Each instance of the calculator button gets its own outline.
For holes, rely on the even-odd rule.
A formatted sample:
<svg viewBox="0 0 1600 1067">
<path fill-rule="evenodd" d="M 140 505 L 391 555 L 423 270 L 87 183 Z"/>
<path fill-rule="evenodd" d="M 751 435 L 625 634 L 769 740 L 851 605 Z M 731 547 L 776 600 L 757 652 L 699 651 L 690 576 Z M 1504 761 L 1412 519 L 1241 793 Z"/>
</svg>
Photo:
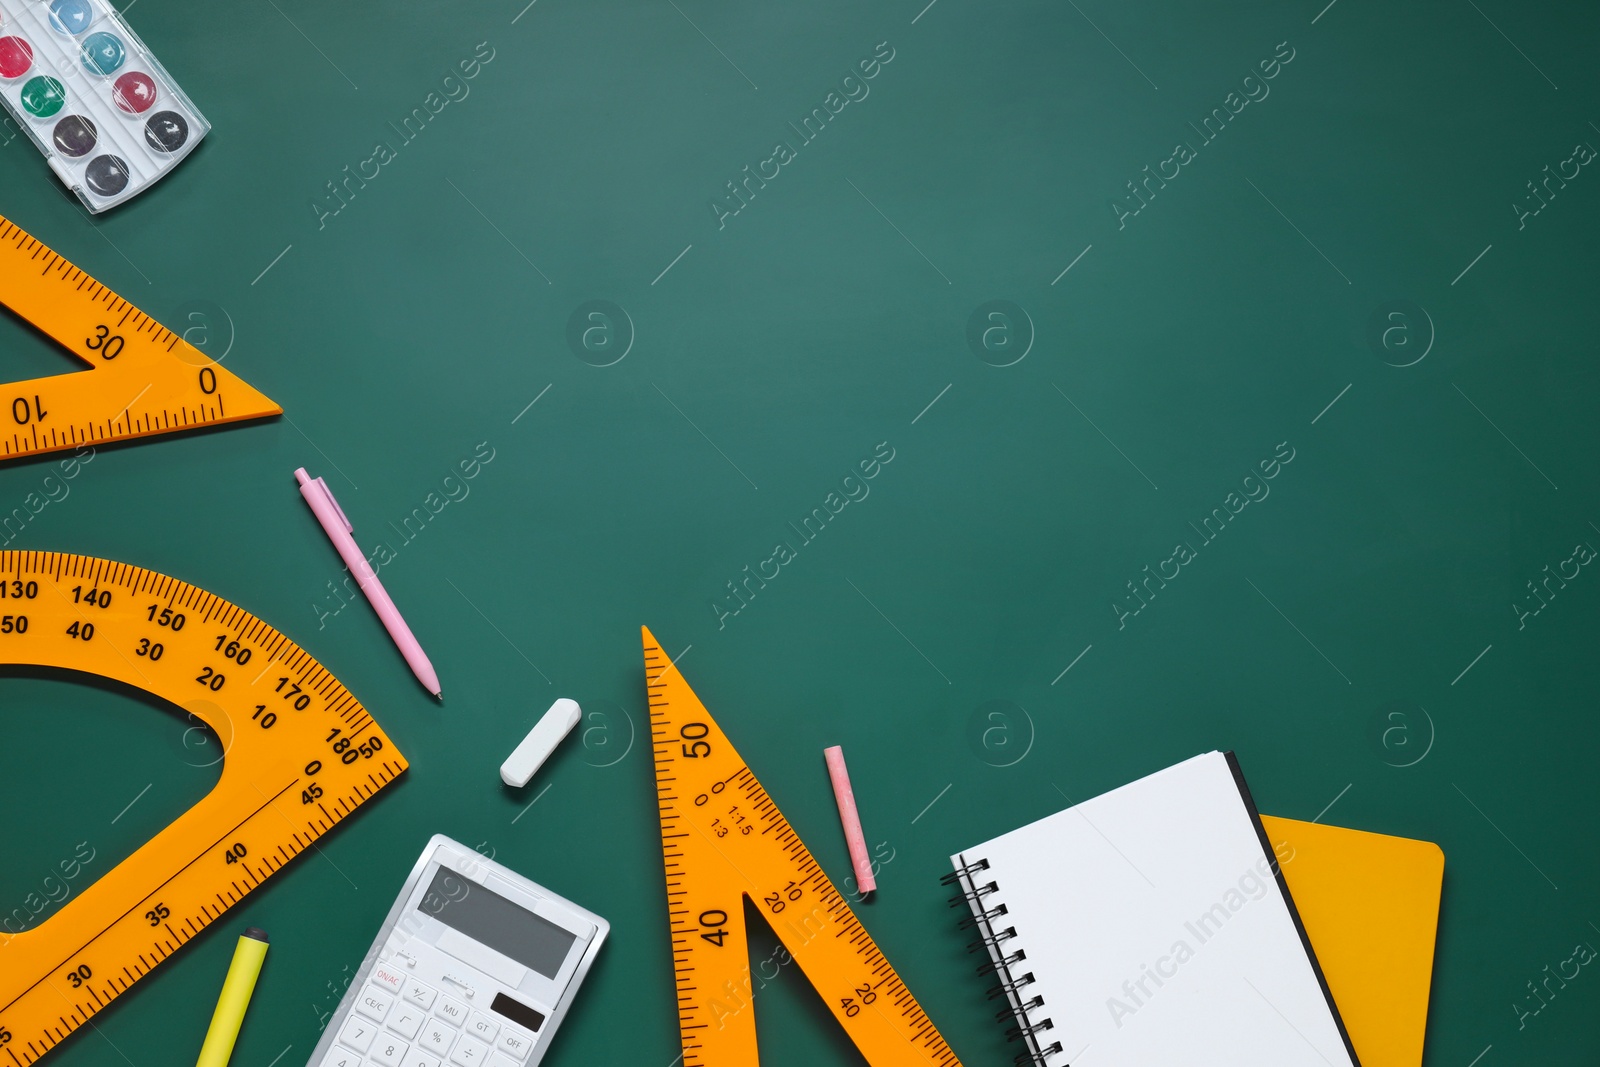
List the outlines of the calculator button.
<svg viewBox="0 0 1600 1067">
<path fill-rule="evenodd" d="M 408 1045 L 389 1034 L 382 1034 L 374 1043 L 370 1051 L 370 1063 L 378 1064 L 384 1067 L 400 1067 L 401 1061 L 408 1049 Z"/>
<path fill-rule="evenodd" d="M 426 1010 L 431 1008 L 437 995 L 436 991 L 426 984 L 413 980 L 409 980 L 404 983 L 404 998 L 408 1001 L 421 1007 Z"/>
<path fill-rule="evenodd" d="M 482 1067 L 488 1057 L 489 1051 L 488 1045 L 470 1036 L 463 1035 L 450 1058 L 450 1062 L 461 1067 Z"/>
<path fill-rule="evenodd" d="M 499 1030 L 499 1024 L 481 1012 L 472 1010 L 465 1031 L 492 1045 Z"/>
<path fill-rule="evenodd" d="M 520 1061 L 507 1056 L 505 1053 L 496 1051 L 492 1054 L 487 1067 L 519 1067 Z"/>
<path fill-rule="evenodd" d="M 441 1061 L 423 1054 L 419 1049 L 414 1049 L 406 1056 L 401 1067 L 441 1067 Z"/>
<path fill-rule="evenodd" d="M 348 1047 L 362 1053 L 367 1052 L 377 1031 L 376 1025 L 362 1017 L 351 1017 L 340 1034 L 339 1041 Z"/>
<path fill-rule="evenodd" d="M 503 1052 L 511 1055 L 519 1062 L 526 1060 L 532 1048 L 533 1040 L 529 1036 L 507 1026 L 500 1035 L 496 1047 Z"/>
<path fill-rule="evenodd" d="M 429 1052 L 442 1056 L 448 1052 L 456 1034 L 445 1024 L 436 1020 L 430 1020 L 422 1029 L 418 1039 L 419 1046 Z"/>
<path fill-rule="evenodd" d="M 449 1021 L 453 1025 L 459 1027 L 467 1020 L 467 1009 L 459 1002 L 447 997 L 441 997 L 434 1010 L 434 1014 Z"/>
<path fill-rule="evenodd" d="M 356 1004 L 356 1010 L 360 1013 L 377 1022 L 382 1022 L 394 1001 L 394 997 L 377 986 L 369 986 L 361 995 Z"/>
<path fill-rule="evenodd" d="M 378 964 L 373 969 L 370 980 L 374 984 L 379 986 L 384 990 L 392 994 L 400 994 L 404 984 L 404 979 L 401 973 L 395 968 L 387 964 Z"/>
<path fill-rule="evenodd" d="M 402 1003 L 398 1005 L 390 1016 L 387 1024 L 389 1029 L 401 1035 L 409 1041 L 414 1039 L 425 1016 L 424 1012 L 416 1006 Z"/>
<path fill-rule="evenodd" d="M 360 1067 L 361 1057 L 359 1053 L 354 1053 L 347 1049 L 335 1047 L 322 1063 L 322 1067 Z"/>
</svg>

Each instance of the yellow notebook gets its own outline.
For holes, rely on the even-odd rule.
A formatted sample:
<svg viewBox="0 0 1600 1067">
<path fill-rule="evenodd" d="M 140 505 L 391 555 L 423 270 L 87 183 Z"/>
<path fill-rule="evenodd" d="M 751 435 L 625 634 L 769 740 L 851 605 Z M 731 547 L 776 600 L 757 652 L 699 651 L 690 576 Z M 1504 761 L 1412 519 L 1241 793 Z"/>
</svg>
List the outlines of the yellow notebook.
<svg viewBox="0 0 1600 1067">
<path fill-rule="evenodd" d="M 1280 868 L 1362 1067 L 1421 1067 L 1444 866 L 1443 851 L 1434 843 L 1262 815 L 1266 835 L 1284 859 Z M 1292 856 L 1280 847 L 1283 842 L 1293 849 Z"/>
</svg>

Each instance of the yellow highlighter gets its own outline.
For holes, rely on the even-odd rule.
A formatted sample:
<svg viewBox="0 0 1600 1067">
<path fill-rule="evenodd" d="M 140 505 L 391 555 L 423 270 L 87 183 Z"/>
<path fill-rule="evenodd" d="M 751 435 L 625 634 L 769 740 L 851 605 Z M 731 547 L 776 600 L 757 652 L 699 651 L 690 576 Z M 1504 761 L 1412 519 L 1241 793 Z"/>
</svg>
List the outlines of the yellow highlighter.
<svg viewBox="0 0 1600 1067">
<path fill-rule="evenodd" d="M 268 948 L 268 935 L 258 928 L 250 927 L 240 937 L 212 1019 L 197 1061 L 197 1067 L 227 1067 L 232 1052 Z"/>
</svg>

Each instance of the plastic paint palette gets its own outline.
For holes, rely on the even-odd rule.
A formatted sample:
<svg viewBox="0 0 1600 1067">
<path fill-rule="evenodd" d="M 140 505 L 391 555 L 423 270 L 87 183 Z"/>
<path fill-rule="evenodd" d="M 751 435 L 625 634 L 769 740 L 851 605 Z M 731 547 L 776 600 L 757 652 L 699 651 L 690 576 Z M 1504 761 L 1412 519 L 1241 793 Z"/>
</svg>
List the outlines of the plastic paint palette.
<svg viewBox="0 0 1600 1067">
<path fill-rule="evenodd" d="M 137 194 L 171 170 L 207 133 L 211 127 L 116 11 L 99 0 L 0 0 L 0 96 L 16 124 L 27 131 L 57 174 L 91 212 L 101 212 Z"/>
</svg>

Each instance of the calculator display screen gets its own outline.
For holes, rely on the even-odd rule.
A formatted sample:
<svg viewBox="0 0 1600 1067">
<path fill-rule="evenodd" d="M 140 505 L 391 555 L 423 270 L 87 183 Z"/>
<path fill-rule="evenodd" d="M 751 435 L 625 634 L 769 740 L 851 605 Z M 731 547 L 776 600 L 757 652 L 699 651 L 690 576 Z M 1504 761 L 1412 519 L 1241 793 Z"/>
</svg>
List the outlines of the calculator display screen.
<svg viewBox="0 0 1600 1067">
<path fill-rule="evenodd" d="M 452 928 L 551 979 L 557 975 L 577 935 L 537 915 L 443 866 L 436 871 L 418 909 Z"/>
</svg>

